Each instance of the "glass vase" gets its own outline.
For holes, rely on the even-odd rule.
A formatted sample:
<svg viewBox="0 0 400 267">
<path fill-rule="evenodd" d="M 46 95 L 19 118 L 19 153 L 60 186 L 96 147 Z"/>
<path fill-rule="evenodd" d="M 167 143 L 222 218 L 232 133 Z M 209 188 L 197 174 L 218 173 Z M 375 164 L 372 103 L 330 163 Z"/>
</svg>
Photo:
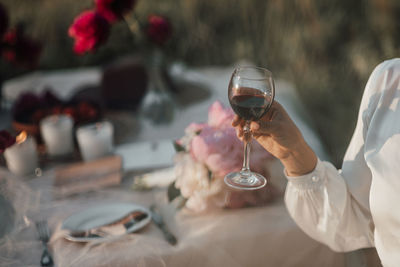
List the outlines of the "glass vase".
<svg viewBox="0 0 400 267">
<path fill-rule="evenodd" d="M 141 112 L 144 117 L 156 124 L 168 124 L 173 120 L 175 107 L 175 103 L 171 94 L 170 85 L 170 81 L 167 80 L 167 66 L 164 55 L 160 49 L 154 49 L 149 59 L 147 68 L 149 77 L 149 85 L 147 93 L 142 102 Z"/>
</svg>

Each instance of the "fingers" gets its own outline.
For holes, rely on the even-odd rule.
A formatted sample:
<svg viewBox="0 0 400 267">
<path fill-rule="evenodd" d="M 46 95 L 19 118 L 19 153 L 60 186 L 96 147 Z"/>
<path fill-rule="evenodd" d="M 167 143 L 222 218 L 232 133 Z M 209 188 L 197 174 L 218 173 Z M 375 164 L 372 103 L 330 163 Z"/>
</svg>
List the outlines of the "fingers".
<svg viewBox="0 0 400 267">
<path fill-rule="evenodd" d="M 233 120 L 232 122 L 232 126 L 235 127 L 236 134 L 239 139 L 243 141 L 244 137 L 244 132 L 243 128 L 246 122 L 237 115 L 235 115 Z"/>
<path fill-rule="evenodd" d="M 269 130 L 270 125 L 268 123 L 260 122 L 251 122 L 250 127 L 250 129 L 251 135 L 250 135 L 244 131 L 245 122 L 240 121 L 239 123 L 238 121 L 235 127 L 236 134 L 239 139 L 243 141 L 246 139 L 248 139 L 252 136 L 256 138 L 262 135 L 269 135 L 270 133 L 270 128 Z"/>
<path fill-rule="evenodd" d="M 245 121 L 237 115 L 235 115 L 233 120 L 232 122 L 232 126 L 234 127 L 238 126 L 242 126 L 243 127 L 245 123 Z"/>
<path fill-rule="evenodd" d="M 243 141 L 244 135 L 244 133 L 243 128 L 246 122 L 237 115 L 235 115 L 233 120 L 232 122 L 232 126 L 235 127 L 236 134 L 239 139 Z"/>
<path fill-rule="evenodd" d="M 244 132 L 242 128 L 238 127 L 236 129 L 235 127 L 236 134 L 239 139 L 242 139 Z"/>
<path fill-rule="evenodd" d="M 267 134 L 269 133 L 268 126 L 269 128 L 269 124 L 263 121 L 252 121 L 250 125 L 250 133 L 251 131 L 253 137 L 256 137 Z M 240 118 L 239 116 L 235 115 L 235 116 L 232 122 L 232 126 L 235 127 L 236 134 L 239 139 L 243 141 L 247 138 L 248 140 L 250 135 L 245 133 L 244 126 L 245 128 L 246 121 Z"/>
<path fill-rule="evenodd" d="M 256 138 L 263 135 L 273 135 L 282 127 L 279 125 L 283 124 L 280 122 L 284 116 L 286 114 L 283 108 L 278 102 L 274 101 L 269 111 L 258 121 L 252 121 L 250 125 L 250 129 L 253 136 Z M 235 127 L 236 133 L 239 139 L 244 140 L 246 136 L 243 128 L 244 128 L 246 121 L 241 118 L 236 114 L 232 122 L 232 126 Z"/>
<path fill-rule="evenodd" d="M 243 128 L 243 124 L 242 126 L 235 127 L 236 134 L 237 136 L 241 141 L 248 140 L 252 137 L 257 138 L 261 136 L 271 135 L 272 134 L 271 125 L 261 122 L 252 122 L 250 128 L 250 130 L 251 134 L 245 132 Z"/>
<path fill-rule="evenodd" d="M 253 137 L 257 138 L 257 137 L 262 135 L 263 134 L 260 130 L 262 127 L 261 122 L 252 122 L 250 125 L 250 129 L 253 135 Z"/>
</svg>

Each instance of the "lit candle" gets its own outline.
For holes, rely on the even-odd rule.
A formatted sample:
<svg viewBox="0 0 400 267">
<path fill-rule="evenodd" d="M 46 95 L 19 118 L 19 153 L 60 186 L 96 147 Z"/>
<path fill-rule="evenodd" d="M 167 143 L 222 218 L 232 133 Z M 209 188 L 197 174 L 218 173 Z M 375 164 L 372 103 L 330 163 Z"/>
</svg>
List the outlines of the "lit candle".
<svg viewBox="0 0 400 267">
<path fill-rule="evenodd" d="M 47 153 L 52 156 L 57 156 L 69 154 L 73 151 L 74 144 L 73 143 L 73 120 L 71 117 L 64 115 L 53 115 L 48 117 L 47 117 L 40 122 L 41 135 L 46 146 Z"/>
<path fill-rule="evenodd" d="M 37 148 L 36 143 L 33 137 L 27 135 L 24 130 L 20 135 L 17 136 L 15 144 L 7 148 L 4 152 L 4 156 L 6 160 L 7 166 L 10 171 L 18 175 L 22 175 L 33 174 L 38 167 L 38 161 Z"/>
<path fill-rule="evenodd" d="M 113 150 L 113 126 L 110 122 L 104 121 L 106 122 L 102 122 L 91 124 L 78 128 L 76 133 L 77 135 L 77 139 L 81 154 L 84 161 L 89 161 L 97 159 L 107 155 L 111 154 Z"/>
</svg>

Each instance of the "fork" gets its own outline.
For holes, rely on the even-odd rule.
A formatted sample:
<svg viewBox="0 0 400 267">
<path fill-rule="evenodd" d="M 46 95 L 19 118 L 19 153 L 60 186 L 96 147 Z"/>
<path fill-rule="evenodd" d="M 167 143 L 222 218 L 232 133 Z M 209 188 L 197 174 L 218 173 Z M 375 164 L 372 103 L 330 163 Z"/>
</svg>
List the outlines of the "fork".
<svg viewBox="0 0 400 267">
<path fill-rule="evenodd" d="M 36 222 L 36 227 L 39 235 L 39 239 L 40 239 L 43 245 L 43 251 L 40 262 L 41 266 L 48 267 L 54 266 L 54 263 L 52 258 L 48 250 L 48 248 L 47 244 L 50 238 L 50 234 L 49 229 L 47 223 L 47 221 L 40 221 Z"/>
</svg>

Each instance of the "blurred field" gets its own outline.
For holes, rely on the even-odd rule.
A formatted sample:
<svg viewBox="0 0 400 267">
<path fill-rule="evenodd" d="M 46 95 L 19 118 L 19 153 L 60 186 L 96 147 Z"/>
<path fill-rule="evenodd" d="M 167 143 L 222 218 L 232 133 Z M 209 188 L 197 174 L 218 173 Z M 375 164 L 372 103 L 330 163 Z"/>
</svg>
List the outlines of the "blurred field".
<svg viewBox="0 0 400 267">
<path fill-rule="evenodd" d="M 149 13 L 159 13 L 167 15 L 174 25 L 174 37 L 167 50 L 168 57 L 183 61 L 192 66 L 199 66 L 211 64 L 221 65 L 230 64 L 241 59 L 248 59 L 259 65 L 269 67 L 278 78 L 287 80 L 295 84 L 315 123 L 317 129 L 328 149 L 334 163 L 339 166 L 355 125 L 355 121 L 362 92 L 370 72 L 380 61 L 398 56 L 400 45 L 400 3 L 395 0 L 361 0 L 357 1 L 341 0 L 336 1 L 320 0 L 247 0 L 159 0 L 149 1 L 139 0 L 135 10 L 137 16 L 143 20 Z M 9 8 L 12 24 L 22 20 L 26 23 L 27 31 L 45 44 L 45 49 L 40 64 L 41 69 L 69 68 L 77 66 L 106 64 L 118 56 L 142 51 L 122 22 L 114 27 L 108 43 L 95 54 L 79 57 L 72 53 L 72 41 L 67 34 L 67 30 L 74 17 L 84 9 L 93 7 L 93 0 L 0 0 Z M 7 64 L 1 63 L 2 76 L 8 78 L 21 72 L 11 69 Z"/>
</svg>

